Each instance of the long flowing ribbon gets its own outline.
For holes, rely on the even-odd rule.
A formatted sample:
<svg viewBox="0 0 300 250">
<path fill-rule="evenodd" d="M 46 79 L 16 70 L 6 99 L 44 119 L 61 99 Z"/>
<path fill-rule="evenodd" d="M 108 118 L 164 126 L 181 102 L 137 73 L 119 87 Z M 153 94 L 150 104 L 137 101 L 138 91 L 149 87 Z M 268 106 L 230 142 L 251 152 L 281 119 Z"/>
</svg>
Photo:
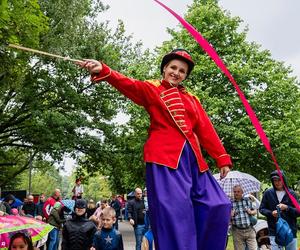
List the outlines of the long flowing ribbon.
<svg viewBox="0 0 300 250">
<path fill-rule="evenodd" d="M 255 129 L 263 144 L 267 150 L 270 154 L 273 161 L 275 165 L 280 178 L 284 185 L 284 187 L 292 202 L 300 213 L 300 207 L 296 199 L 289 191 L 285 183 L 281 172 L 275 156 L 271 147 L 269 140 L 264 131 L 255 113 L 246 98 L 244 94 L 241 90 L 233 77 L 215 50 L 203 36 L 190 24 L 184 19 L 176 13 L 171 9 L 159 1 L 157 0 L 153 0 L 164 8 L 174 16 L 183 26 L 198 43 L 206 53 L 207 53 L 220 69 L 229 79 L 235 88 L 240 98 L 251 121 Z"/>
</svg>

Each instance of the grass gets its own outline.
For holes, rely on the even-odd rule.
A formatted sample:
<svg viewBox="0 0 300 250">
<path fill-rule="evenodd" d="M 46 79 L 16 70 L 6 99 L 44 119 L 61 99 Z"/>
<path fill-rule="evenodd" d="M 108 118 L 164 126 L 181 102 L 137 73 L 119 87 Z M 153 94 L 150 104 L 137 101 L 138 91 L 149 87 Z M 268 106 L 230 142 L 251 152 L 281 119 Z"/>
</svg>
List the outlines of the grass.
<svg viewBox="0 0 300 250">
<path fill-rule="evenodd" d="M 233 242 L 232 238 L 231 234 L 228 240 L 228 244 L 226 250 L 234 250 Z M 300 233 L 298 230 L 297 236 L 298 242 L 298 247 L 300 243 Z"/>
</svg>

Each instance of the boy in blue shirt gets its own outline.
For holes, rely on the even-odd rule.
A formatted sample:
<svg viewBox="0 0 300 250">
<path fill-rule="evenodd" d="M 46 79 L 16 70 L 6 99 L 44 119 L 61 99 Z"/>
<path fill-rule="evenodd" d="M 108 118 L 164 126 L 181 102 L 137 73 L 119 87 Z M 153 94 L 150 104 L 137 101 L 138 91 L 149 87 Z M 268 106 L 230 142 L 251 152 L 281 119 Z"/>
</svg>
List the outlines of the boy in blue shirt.
<svg viewBox="0 0 300 250">
<path fill-rule="evenodd" d="M 111 207 L 105 207 L 102 213 L 102 229 L 96 233 L 95 233 L 93 241 L 93 247 L 89 250 L 124 250 L 123 246 L 123 242 L 121 233 L 113 227 L 114 224 L 116 220 L 116 214 L 115 210 Z"/>
</svg>

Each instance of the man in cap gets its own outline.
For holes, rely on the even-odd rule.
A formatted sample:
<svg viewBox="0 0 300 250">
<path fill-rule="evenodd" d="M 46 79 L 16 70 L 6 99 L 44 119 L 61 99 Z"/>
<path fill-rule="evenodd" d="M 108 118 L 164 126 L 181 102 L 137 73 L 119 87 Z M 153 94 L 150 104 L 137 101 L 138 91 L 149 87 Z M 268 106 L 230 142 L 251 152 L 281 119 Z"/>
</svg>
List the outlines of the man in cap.
<svg viewBox="0 0 300 250">
<path fill-rule="evenodd" d="M 275 241 L 276 231 L 276 224 L 278 215 L 277 210 L 277 206 L 280 209 L 282 218 L 287 221 L 293 233 L 294 237 L 293 241 L 286 246 L 286 250 L 297 250 L 297 219 L 300 215 L 299 211 L 295 208 L 284 188 L 284 182 L 287 188 L 287 183 L 286 178 L 283 172 L 281 172 L 282 180 L 276 170 L 271 173 L 271 182 L 273 187 L 265 191 L 259 209 L 260 213 L 267 217 L 268 227 L 272 250 L 276 250 L 283 249 L 283 247 L 278 245 Z M 292 190 L 288 188 L 289 192 L 297 199 L 296 193 Z"/>
</svg>

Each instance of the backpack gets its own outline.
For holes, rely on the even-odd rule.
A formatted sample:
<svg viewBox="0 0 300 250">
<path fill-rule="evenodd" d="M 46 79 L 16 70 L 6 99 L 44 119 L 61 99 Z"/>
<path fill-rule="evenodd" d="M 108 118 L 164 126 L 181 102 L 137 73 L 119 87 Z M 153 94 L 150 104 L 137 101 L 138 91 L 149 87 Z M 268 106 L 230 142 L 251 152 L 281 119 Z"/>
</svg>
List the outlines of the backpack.
<svg viewBox="0 0 300 250">
<path fill-rule="evenodd" d="M 276 226 L 276 232 L 275 241 L 278 245 L 282 246 L 286 246 L 291 242 L 293 241 L 293 234 L 291 229 L 289 225 L 286 220 L 283 219 L 280 214 L 281 214 L 281 211 L 279 207 L 277 207 L 278 221 L 277 219 Z"/>
</svg>

